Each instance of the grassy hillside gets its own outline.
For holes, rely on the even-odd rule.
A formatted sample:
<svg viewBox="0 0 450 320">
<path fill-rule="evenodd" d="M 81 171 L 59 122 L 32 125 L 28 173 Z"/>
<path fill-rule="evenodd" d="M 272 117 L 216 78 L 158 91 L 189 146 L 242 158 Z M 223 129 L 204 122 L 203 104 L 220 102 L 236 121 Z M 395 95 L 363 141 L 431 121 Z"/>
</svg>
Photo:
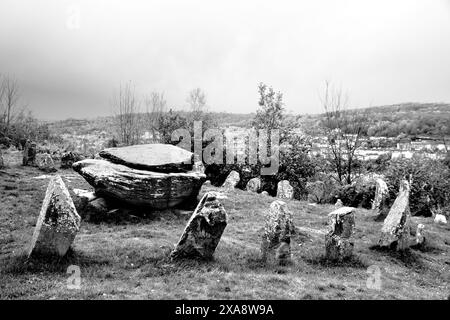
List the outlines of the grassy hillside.
<svg viewBox="0 0 450 320">
<path fill-rule="evenodd" d="M 48 181 L 48 177 L 35 178 L 43 174 L 34 168 L 21 168 L 18 163 L 0 172 L 0 299 L 7 299 L 229 299 L 447 299 L 450 290 L 450 226 L 434 225 L 431 218 L 413 218 L 414 223 L 425 223 L 431 246 L 422 251 L 412 249 L 402 255 L 377 250 L 372 246 L 377 241 L 382 223 L 374 221 L 374 213 L 358 208 L 356 216 L 355 257 L 352 261 L 338 264 L 328 263 L 323 259 L 327 214 L 333 210 L 333 205 L 314 205 L 299 201 L 288 201 L 288 206 L 293 213 L 297 234 L 292 242 L 293 264 L 285 267 L 266 265 L 259 260 L 259 249 L 265 212 L 274 198 L 235 189 L 222 202 L 228 213 L 229 221 L 215 254 L 215 260 L 208 262 L 194 261 L 170 262 L 169 253 L 180 236 L 192 211 L 182 208 L 160 211 L 130 209 L 118 212 L 104 221 L 96 223 L 82 221 L 82 227 L 73 244 L 73 250 L 63 260 L 50 262 L 35 260 L 25 261 L 23 253 L 30 241 Z M 90 189 L 89 185 L 72 170 L 59 170 L 73 197 L 72 188 Z M 81 270 L 81 289 L 67 289 L 68 265 L 78 265 Z M 381 271 L 381 290 L 369 289 L 366 285 L 369 266 L 378 266 Z M 8 159 L 20 160 L 20 154 L 10 155 Z"/>
</svg>

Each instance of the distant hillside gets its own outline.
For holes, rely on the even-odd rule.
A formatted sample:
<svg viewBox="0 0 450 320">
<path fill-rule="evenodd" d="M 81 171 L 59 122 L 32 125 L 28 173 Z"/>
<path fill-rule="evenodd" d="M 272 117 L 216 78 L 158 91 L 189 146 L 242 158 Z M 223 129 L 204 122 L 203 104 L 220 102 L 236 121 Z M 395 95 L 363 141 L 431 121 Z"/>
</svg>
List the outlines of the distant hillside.
<svg viewBox="0 0 450 320">
<path fill-rule="evenodd" d="M 437 138 L 444 136 L 450 136 L 450 104 L 438 103 L 403 103 L 401 104 L 355 109 L 350 110 L 356 112 L 367 112 L 368 126 L 368 130 L 364 133 L 370 136 L 396 137 L 400 136 L 407 137 L 425 136 Z M 317 115 L 311 115 L 299 116 L 297 120 L 300 126 L 305 127 L 310 133 L 319 130 L 320 121 L 324 118 L 324 113 Z"/>
</svg>

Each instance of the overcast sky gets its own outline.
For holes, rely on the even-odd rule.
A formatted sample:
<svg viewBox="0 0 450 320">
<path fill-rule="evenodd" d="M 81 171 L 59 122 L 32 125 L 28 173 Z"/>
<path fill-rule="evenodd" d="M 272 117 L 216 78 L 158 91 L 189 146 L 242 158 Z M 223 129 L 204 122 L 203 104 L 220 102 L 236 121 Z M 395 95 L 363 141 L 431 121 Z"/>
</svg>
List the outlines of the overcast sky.
<svg viewBox="0 0 450 320">
<path fill-rule="evenodd" d="M 0 74 L 15 75 L 21 87 L 23 100 L 37 117 L 47 119 L 80 118 L 111 114 L 110 97 L 121 82 L 132 81 L 138 93 L 143 95 L 155 90 L 165 92 L 169 107 L 185 108 L 187 92 L 196 86 L 205 90 L 210 110 L 246 113 L 257 109 L 257 83 L 264 82 L 283 92 L 287 109 L 295 113 L 315 113 L 321 111 L 319 95 L 327 78 L 348 91 L 351 106 L 355 107 L 410 102 L 450 102 L 450 0 L 345 1 L 341 0 L 290 1 L 208 0 L 120 1 L 0 0 Z"/>
</svg>

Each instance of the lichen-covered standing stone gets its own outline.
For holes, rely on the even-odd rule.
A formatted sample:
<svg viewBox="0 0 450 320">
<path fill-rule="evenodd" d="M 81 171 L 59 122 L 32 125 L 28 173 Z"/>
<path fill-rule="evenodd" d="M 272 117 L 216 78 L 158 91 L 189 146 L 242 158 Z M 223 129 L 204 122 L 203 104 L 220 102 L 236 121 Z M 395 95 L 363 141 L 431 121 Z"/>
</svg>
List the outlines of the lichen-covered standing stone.
<svg viewBox="0 0 450 320">
<path fill-rule="evenodd" d="M 261 186 L 261 182 L 260 178 L 253 178 L 249 180 L 246 186 L 246 190 L 252 192 L 257 192 L 260 190 Z"/>
<path fill-rule="evenodd" d="M 45 153 L 39 156 L 37 163 L 38 161 L 38 166 L 39 170 L 40 170 L 47 173 L 52 173 L 57 171 L 53 160 L 49 154 L 47 153 Z"/>
<path fill-rule="evenodd" d="M 272 202 L 266 215 L 264 233 L 262 237 L 261 250 L 263 261 L 275 261 L 280 264 L 285 264 L 290 261 L 291 254 L 290 249 L 291 236 L 295 233 L 295 228 L 292 219 L 292 215 L 288 208 L 286 203 L 277 199 L 276 201 Z"/>
<path fill-rule="evenodd" d="M 55 176 L 49 183 L 32 239 L 28 252 L 28 257 L 35 254 L 44 255 L 53 255 L 64 256 L 72 243 L 80 227 L 80 223 L 81 219 L 77 212 L 68 190 L 65 185 L 60 176 Z"/>
<path fill-rule="evenodd" d="M 218 201 L 218 195 L 214 192 L 207 192 L 200 201 L 191 217 L 179 241 L 171 255 L 172 259 L 183 258 L 194 258 L 211 259 L 227 224 L 227 216 L 226 211 L 222 204 Z"/>
<path fill-rule="evenodd" d="M 224 188 L 228 189 L 232 189 L 236 187 L 240 180 L 240 176 L 239 173 L 233 170 L 233 171 L 230 172 L 222 186 Z"/>
<path fill-rule="evenodd" d="M 279 181 L 277 185 L 277 198 L 284 199 L 293 199 L 294 195 L 294 191 L 288 180 L 281 180 L 283 181 Z"/>
<path fill-rule="evenodd" d="M 377 210 L 378 213 L 382 213 L 382 211 L 386 206 L 386 201 L 388 197 L 388 187 L 386 183 L 386 182 L 379 178 L 376 181 L 376 188 L 375 195 L 374 199 L 372 203 L 372 210 Z"/>
<path fill-rule="evenodd" d="M 380 247 L 386 247 L 398 250 L 403 250 L 408 247 L 409 235 L 410 230 L 409 229 L 410 212 L 409 201 L 410 186 L 407 180 L 402 180 L 400 184 L 400 191 L 385 220 L 384 221 L 379 242 Z"/>
<path fill-rule="evenodd" d="M 354 246 L 353 237 L 355 223 L 354 216 L 354 207 L 342 207 L 328 214 L 329 222 L 328 226 L 329 230 L 325 237 L 326 258 L 330 260 L 337 260 L 341 261 L 352 256 Z"/>
</svg>

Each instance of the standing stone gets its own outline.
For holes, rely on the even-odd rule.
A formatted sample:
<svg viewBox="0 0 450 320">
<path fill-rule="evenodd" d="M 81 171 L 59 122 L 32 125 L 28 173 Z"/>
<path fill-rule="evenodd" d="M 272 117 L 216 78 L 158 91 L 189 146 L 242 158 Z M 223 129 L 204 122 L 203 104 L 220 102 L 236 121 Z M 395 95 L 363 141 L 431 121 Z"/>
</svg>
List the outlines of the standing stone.
<svg viewBox="0 0 450 320">
<path fill-rule="evenodd" d="M 397 250 L 405 250 L 408 246 L 410 213 L 409 200 L 410 186 L 407 180 L 402 180 L 400 184 L 400 191 L 385 220 L 384 221 L 379 242 L 380 247 L 394 248 Z"/>
<path fill-rule="evenodd" d="M 4 161 L 1 149 L 0 150 L 0 168 L 1 170 L 4 166 Z"/>
<path fill-rule="evenodd" d="M 314 203 L 322 203 L 325 197 L 325 185 L 323 181 L 316 181 L 314 182 L 307 182 L 306 187 L 306 189 L 308 193 L 308 201 Z"/>
<path fill-rule="evenodd" d="M 35 254 L 53 255 L 64 256 L 72 243 L 80 227 L 80 221 L 81 219 L 76 210 L 74 204 L 66 187 L 60 176 L 54 176 L 49 184 L 46 193 L 28 252 L 28 256 Z"/>
<path fill-rule="evenodd" d="M 325 237 L 326 258 L 330 260 L 337 261 L 335 260 L 341 261 L 352 256 L 354 244 L 353 237 L 355 223 L 354 216 L 354 207 L 342 207 L 328 214 L 329 222 L 328 226 L 329 228 L 328 232 Z"/>
<path fill-rule="evenodd" d="M 22 164 L 23 166 L 27 166 L 28 164 L 29 155 L 29 151 L 31 144 L 30 140 L 26 140 L 25 144 L 24 145 L 22 154 L 23 156 L 23 160 Z"/>
<path fill-rule="evenodd" d="M 246 190 L 252 192 L 257 192 L 260 190 L 261 186 L 261 182 L 260 178 L 253 178 L 249 180 L 246 187 Z"/>
<path fill-rule="evenodd" d="M 281 199 L 293 199 L 294 195 L 294 191 L 288 180 L 281 180 L 283 181 L 279 181 L 277 185 L 277 197 Z"/>
<path fill-rule="evenodd" d="M 422 224 L 418 224 L 416 231 L 416 245 L 423 247 L 425 244 L 426 239 L 425 234 L 425 230 L 424 232 L 425 226 Z"/>
<path fill-rule="evenodd" d="M 41 156 L 38 160 L 38 166 L 39 170 L 49 173 L 56 172 L 57 170 L 54 164 L 54 162 L 50 155 L 47 153 L 45 153 L 41 155 Z"/>
<path fill-rule="evenodd" d="M 335 208 L 337 209 L 343 207 L 343 203 L 342 203 L 341 199 L 337 199 L 336 203 L 335 204 Z"/>
<path fill-rule="evenodd" d="M 222 186 L 224 188 L 228 189 L 232 189 L 236 187 L 240 180 L 240 176 L 239 173 L 233 170 L 233 171 L 230 172 Z"/>
<path fill-rule="evenodd" d="M 183 258 L 194 258 L 211 259 L 227 224 L 227 215 L 224 207 L 218 200 L 218 195 L 214 192 L 207 192 L 200 201 L 191 217 L 175 249 L 171 254 L 172 259 Z"/>
<path fill-rule="evenodd" d="M 388 187 L 385 181 L 379 178 L 377 179 L 376 180 L 376 188 L 375 195 L 374 199 L 372 203 L 372 210 L 376 210 L 378 213 L 382 213 L 382 212 L 386 207 L 386 203 L 388 196 Z"/>
<path fill-rule="evenodd" d="M 278 264 L 285 264 L 289 262 L 291 257 L 290 246 L 291 237 L 295 232 L 295 228 L 292 219 L 292 215 L 288 208 L 286 203 L 279 200 L 277 200 L 271 203 L 269 210 L 265 218 L 265 224 L 264 233 L 262 238 L 261 249 L 262 257 L 264 261 L 271 261 L 275 260 Z"/>
</svg>

